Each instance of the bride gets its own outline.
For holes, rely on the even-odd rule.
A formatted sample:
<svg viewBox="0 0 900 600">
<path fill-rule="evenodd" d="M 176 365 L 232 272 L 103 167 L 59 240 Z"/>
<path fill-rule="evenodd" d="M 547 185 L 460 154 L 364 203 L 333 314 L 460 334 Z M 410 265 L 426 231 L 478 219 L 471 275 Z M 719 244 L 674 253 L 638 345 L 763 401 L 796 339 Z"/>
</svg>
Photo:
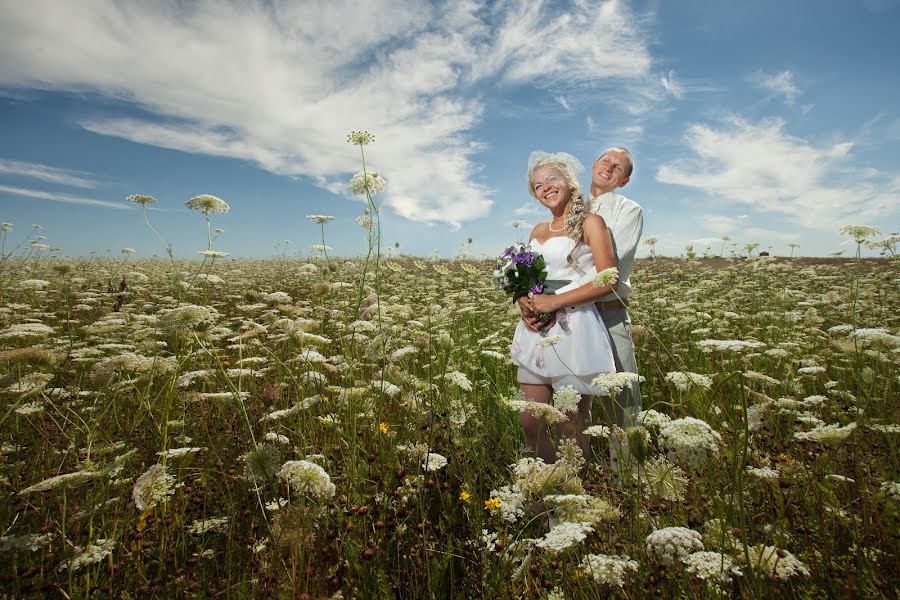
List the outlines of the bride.
<svg viewBox="0 0 900 600">
<path fill-rule="evenodd" d="M 592 397 L 601 391 L 590 383 L 598 374 L 616 371 L 608 332 L 594 304 L 600 298 L 616 289 L 616 283 L 597 286 L 592 282 L 597 273 L 616 266 L 611 237 L 603 218 L 586 210 L 576 174 L 584 169 L 575 157 L 565 153 L 550 154 L 538 151 L 529 156 L 527 179 L 531 194 L 550 211 L 552 218 L 536 225 L 530 236 L 531 249 L 545 258 L 548 282 L 545 290 L 557 288 L 555 293 L 545 293 L 521 299 L 520 303 L 534 314 L 556 314 L 555 324 L 547 331 L 533 331 L 522 320 L 518 324 L 511 347 L 512 362 L 518 366 L 518 380 L 525 400 L 547 404 L 556 397 L 558 406 L 578 404 L 574 415 L 559 426 L 562 434 L 577 441 L 587 456 L 591 447 L 583 430 L 592 423 L 591 410 Z M 554 443 L 546 434 L 543 423 L 533 414 L 524 411 L 520 417 L 527 446 L 547 463 L 556 462 Z"/>
</svg>

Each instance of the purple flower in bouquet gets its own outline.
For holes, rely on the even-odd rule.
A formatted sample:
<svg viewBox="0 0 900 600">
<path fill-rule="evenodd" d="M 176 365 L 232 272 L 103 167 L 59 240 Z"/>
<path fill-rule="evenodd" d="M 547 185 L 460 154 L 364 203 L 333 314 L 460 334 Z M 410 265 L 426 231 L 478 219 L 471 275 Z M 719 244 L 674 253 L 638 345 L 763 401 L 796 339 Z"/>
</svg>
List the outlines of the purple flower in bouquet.
<svg viewBox="0 0 900 600">
<path fill-rule="evenodd" d="M 513 302 L 523 296 L 543 292 L 543 283 L 546 279 L 545 261 L 541 255 L 532 251 L 529 245 L 518 243 L 507 248 L 499 255 L 493 275 L 498 287 L 512 296 Z"/>
<path fill-rule="evenodd" d="M 512 259 L 514 263 L 521 264 L 528 266 L 532 266 L 535 260 L 535 252 L 523 252 L 513 256 Z"/>
</svg>

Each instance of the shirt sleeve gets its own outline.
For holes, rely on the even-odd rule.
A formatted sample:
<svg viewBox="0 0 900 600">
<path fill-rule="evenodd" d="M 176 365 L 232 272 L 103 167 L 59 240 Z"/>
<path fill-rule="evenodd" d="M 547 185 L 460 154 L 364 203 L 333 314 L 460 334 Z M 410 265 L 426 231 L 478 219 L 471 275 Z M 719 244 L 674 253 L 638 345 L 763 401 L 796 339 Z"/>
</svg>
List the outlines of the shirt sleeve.
<svg viewBox="0 0 900 600">
<path fill-rule="evenodd" d="M 642 208 L 636 203 L 629 200 L 625 206 L 623 206 L 622 211 L 616 223 L 616 228 L 613 233 L 620 263 L 627 257 L 631 261 L 634 259 L 643 228 L 643 217 Z"/>
</svg>

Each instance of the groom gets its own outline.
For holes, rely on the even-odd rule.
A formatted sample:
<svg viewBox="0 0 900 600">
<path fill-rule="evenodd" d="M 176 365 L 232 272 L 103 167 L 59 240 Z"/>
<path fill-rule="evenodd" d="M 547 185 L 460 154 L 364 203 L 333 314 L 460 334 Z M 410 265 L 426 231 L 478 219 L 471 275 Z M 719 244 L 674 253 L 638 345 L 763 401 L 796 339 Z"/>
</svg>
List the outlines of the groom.
<svg viewBox="0 0 900 600">
<path fill-rule="evenodd" d="M 628 183 L 634 167 L 633 157 L 626 148 L 616 147 L 605 150 L 593 164 L 589 206 L 591 211 L 603 217 L 610 231 L 619 271 L 619 283 L 617 291 L 602 298 L 596 304 L 611 337 L 616 368 L 620 372 L 638 373 L 631 331 L 631 323 L 627 312 L 628 300 L 631 290 L 629 278 L 643 226 L 642 209 L 638 204 L 615 191 Z M 614 417 L 615 423 L 621 427 L 631 426 L 641 408 L 639 385 L 635 381 L 630 392 L 624 389 L 613 404 L 607 403 L 606 410 L 608 417 Z M 554 317 L 549 322 L 543 321 L 520 305 L 523 320 L 528 328 L 537 331 L 552 325 Z"/>
</svg>

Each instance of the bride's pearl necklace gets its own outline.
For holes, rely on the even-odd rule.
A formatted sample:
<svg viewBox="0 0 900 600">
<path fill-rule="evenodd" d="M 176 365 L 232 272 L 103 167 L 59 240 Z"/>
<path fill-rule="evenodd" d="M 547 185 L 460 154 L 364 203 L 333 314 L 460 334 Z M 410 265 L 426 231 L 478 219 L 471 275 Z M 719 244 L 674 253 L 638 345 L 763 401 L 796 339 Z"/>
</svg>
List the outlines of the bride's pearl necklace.
<svg viewBox="0 0 900 600">
<path fill-rule="evenodd" d="M 555 229 L 553 226 L 553 220 L 552 220 L 548 223 L 548 227 L 551 232 L 557 233 L 566 230 L 565 219 L 563 221 L 563 226 L 559 229 Z"/>
</svg>

